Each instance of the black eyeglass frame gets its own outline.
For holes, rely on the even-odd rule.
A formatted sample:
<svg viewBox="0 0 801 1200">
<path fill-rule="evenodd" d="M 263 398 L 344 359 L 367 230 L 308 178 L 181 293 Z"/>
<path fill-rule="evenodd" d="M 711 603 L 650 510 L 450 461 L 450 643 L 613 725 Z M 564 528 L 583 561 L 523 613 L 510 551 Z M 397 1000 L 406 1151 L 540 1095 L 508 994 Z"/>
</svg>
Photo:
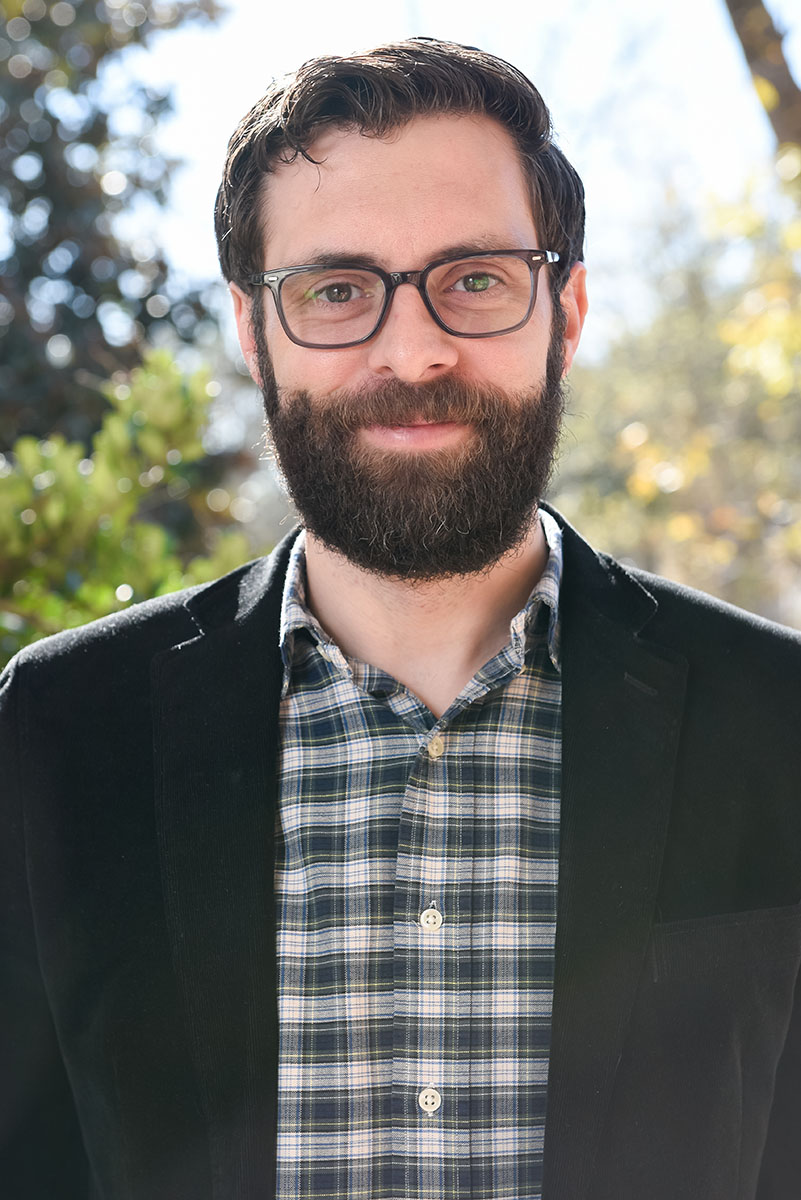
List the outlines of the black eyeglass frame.
<svg viewBox="0 0 801 1200">
<path fill-rule="evenodd" d="M 252 286 L 265 286 L 272 292 L 281 326 L 290 340 L 303 348 L 316 349 L 344 349 L 360 345 L 372 339 L 379 331 L 387 315 L 396 288 L 407 283 L 416 287 L 428 312 L 439 327 L 452 336 L 471 339 L 494 337 L 517 331 L 529 321 L 536 303 L 539 271 L 542 266 L 560 261 L 558 252 L 535 249 L 501 249 L 489 251 L 481 250 L 474 255 L 462 254 L 435 260 L 419 270 L 388 272 L 379 267 L 345 261 L 327 264 L 315 263 L 271 270 L 248 276 L 247 283 Z M 504 329 L 484 333 L 464 332 L 453 329 L 445 323 L 436 311 L 427 293 L 427 280 L 432 271 L 439 267 L 473 257 L 513 257 L 525 262 L 529 267 L 531 279 L 531 296 L 525 316 L 517 323 Z M 281 300 L 281 289 L 286 279 L 296 274 L 315 269 L 369 270 L 381 279 L 385 290 L 384 300 L 375 325 L 368 335 L 353 341 L 333 344 L 304 341 L 293 334 L 286 321 Z"/>
</svg>

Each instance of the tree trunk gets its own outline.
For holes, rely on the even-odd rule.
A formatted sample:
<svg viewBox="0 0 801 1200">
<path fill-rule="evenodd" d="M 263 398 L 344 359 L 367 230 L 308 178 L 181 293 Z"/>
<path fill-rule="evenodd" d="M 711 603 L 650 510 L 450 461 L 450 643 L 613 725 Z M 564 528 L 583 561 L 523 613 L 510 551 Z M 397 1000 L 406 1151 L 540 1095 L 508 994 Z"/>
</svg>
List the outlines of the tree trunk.
<svg viewBox="0 0 801 1200">
<path fill-rule="evenodd" d="M 724 0 L 731 18 L 760 97 L 779 145 L 788 144 L 801 145 L 801 91 L 791 75 L 782 47 L 783 35 L 777 29 L 762 0 Z M 770 88 L 760 85 L 760 80 L 766 81 Z"/>
</svg>

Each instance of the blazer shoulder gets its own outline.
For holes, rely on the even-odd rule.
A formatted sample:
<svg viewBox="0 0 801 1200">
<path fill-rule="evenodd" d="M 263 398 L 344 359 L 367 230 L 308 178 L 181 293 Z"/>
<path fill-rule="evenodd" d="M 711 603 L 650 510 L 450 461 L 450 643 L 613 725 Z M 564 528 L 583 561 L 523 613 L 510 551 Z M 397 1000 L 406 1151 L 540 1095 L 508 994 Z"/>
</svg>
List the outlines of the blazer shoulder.
<svg viewBox="0 0 801 1200">
<path fill-rule="evenodd" d="M 154 655 L 191 640 L 203 632 L 206 615 L 219 622 L 235 619 L 242 606 L 242 597 L 258 592 L 271 559 L 256 559 L 209 583 L 197 585 L 141 602 L 78 627 L 60 632 L 30 644 L 16 655 L 6 670 L 22 669 L 30 678 L 43 673 L 50 679 L 61 670 L 87 669 L 99 661 L 115 668 L 127 662 L 150 661 Z"/>
<path fill-rule="evenodd" d="M 642 635 L 673 647 L 695 659 L 733 657 L 745 662 L 757 662 L 786 676 L 788 672 L 794 673 L 797 681 L 801 678 L 801 632 L 730 604 L 708 594 L 642 570 L 626 567 L 629 573 L 656 601 L 656 612 Z"/>
<path fill-rule="evenodd" d="M 620 561 L 590 546 L 559 512 L 546 506 L 562 528 L 565 563 L 562 598 L 568 595 L 574 608 L 578 600 L 595 607 L 615 622 L 625 621 L 646 640 L 662 644 L 684 655 L 707 650 L 715 653 L 730 646 L 742 651 L 752 647 L 757 654 L 787 656 L 798 667 L 801 654 L 801 632 L 742 609 L 702 592 Z"/>
</svg>

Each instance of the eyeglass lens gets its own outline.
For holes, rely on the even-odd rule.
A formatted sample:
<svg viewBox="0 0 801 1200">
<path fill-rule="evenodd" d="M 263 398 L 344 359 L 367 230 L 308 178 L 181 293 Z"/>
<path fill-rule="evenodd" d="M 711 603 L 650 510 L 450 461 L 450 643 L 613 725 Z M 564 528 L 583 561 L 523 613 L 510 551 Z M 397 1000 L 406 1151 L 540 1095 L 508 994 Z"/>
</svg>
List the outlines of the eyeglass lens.
<svg viewBox="0 0 801 1200">
<path fill-rule="evenodd" d="M 426 292 L 431 305 L 444 325 L 456 333 L 481 335 L 504 331 L 525 320 L 532 302 L 535 276 L 528 262 L 509 256 L 481 256 L 461 259 L 439 265 L 430 272 L 426 281 Z M 371 335 L 380 320 L 387 290 L 381 277 L 369 269 L 326 267 L 296 273 L 283 279 L 280 295 L 285 320 L 293 335 L 303 342 L 332 346 L 358 341 Z"/>
</svg>

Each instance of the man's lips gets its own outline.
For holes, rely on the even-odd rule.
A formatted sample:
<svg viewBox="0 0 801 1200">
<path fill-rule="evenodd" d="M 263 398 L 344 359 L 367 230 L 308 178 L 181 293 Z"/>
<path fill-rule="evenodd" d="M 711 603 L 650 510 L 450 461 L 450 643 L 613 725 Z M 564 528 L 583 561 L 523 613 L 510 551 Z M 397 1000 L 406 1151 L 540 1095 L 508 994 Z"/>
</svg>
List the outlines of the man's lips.
<svg viewBox="0 0 801 1200">
<path fill-rule="evenodd" d="M 374 444 L 396 447 L 421 448 L 432 447 L 463 438 L 472 427 L 468 424 L 455 421 L 430 421 L 422 419 L 413 419 L 406 423 L 394 425 L 372 425 L 363 427 L 359 432 L 368 441 Z"/>
</svg>

